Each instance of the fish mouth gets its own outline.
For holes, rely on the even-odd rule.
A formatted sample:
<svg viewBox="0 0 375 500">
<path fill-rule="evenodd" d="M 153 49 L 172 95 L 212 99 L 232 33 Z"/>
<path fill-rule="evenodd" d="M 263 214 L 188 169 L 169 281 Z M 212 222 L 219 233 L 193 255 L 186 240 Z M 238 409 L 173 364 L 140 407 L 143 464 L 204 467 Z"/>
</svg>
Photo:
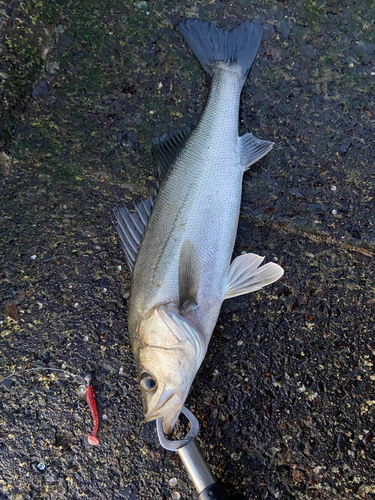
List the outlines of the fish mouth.
<svg viewBox="0 0 375 500">
<path fill-rule="evenodd" d="M 158 407 L 144 414 L 144 417 L 146 422 L 154 420 L 160 418 L 164 417 L 164 420 L 174 424 L 171 429 L 171 425 L 163 425 L 165 432 L 168 428 L 170 434 L 172 430 L 175 422 L 177 419 L 183 405 L 181 398 L 177 394 L 173 393 Z"/>
<path fill-rule="evenodd" d="M 171 394 L 161 405 L 154 409 L 148 412 L 144 415 L 145 421 L 151 421 L 160 417 L 165 416 L 160 414 L 169 402 L 176 396 L 175 394 Z"/>
</svg>

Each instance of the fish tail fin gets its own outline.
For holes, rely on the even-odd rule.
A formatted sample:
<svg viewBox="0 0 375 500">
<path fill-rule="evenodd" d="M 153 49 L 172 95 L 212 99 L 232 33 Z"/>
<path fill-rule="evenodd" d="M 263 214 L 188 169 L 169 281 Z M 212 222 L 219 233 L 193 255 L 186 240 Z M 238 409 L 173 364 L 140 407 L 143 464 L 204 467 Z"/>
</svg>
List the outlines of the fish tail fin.
<svg viewBox="0 0 375 500">
<path fill-rule="evenodd" d="M 246 21 L 230 32 L 223 31 L 210 22 L 206 22 L 199 19 L 188 19 L 185 25 L 180 23 L 178 27 L 189 46 L 200 62 L 205 70 L 212 76 L 214 68 L 217 63 L 225 63 L 229 65 L 235 65 L 239 66 L 243 75 L 245 80 L 256 55 L 262 38 L 263 28 L 260 24 Z"/>
</svg>

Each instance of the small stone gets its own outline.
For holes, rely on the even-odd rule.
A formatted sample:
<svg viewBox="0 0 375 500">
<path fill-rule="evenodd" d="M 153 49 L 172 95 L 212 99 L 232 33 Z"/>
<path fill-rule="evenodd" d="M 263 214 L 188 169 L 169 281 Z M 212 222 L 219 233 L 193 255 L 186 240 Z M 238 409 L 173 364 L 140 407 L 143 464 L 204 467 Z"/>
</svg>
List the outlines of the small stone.
<svg viewBox="0 0 375 500">
<path fill-rule="evenodd" d="M 84 385 L 80 385 L 79 388 L 79 392 L 81 395 L 85 395 L 86 393 L 86 386 Z"/>
<path fill-rule="evenodd" d="M 103 422 L 109 421 L 108 420 L 108 418 L 106 414 L 103 414 L 102 417 Z"/>
<path fill-rule="evenodd" d="M 336 191 L 337 189 L 337 188 L 334 184 L 331 188 L 332 191 Z"/>
<path fill-rule="evenodd" d="M 37 468 L 41 471 L 45 470 L 45 464 L 41 463 L 40 462 L 37 466 Z"/>
<path fill-rule="evenodd" d="M 58 45 L 64 48 L 66 48 L 69 44 L 71 40 L 72 39 L 68 36 L 64 34 L 59 38 Z"/>
<path fill-rule="evenodd" d="M 52 474 L 46 474 L 44 478 L 46 483 L 48 484 L 52 484 L 57 482 L 58 480 L 58 474 L 59 473 L 55 472 Z"/>
<path fill-rule="evenodd" d="M 148 5 L 149 4 L 145 1 L 140 1 L 135 3 L 134 2 L 134 7 L 138 8 L 142 8 L 147 9 Z"/>
<path fill-rule="evenodd" d="M 300 191 L 297 187 L 294 187 L 290 189 L 290 193 L 294 196 L 298 198 L 304 198 L 303 194 Z"/>
<path fill-rule="evenodd" d="M 300 470 L 296 468 L 297 469 L 293 469 L 292 472 L 293 479 L 297 482 L 304 482 L 305 478 L 305 474 Z"/>
<path fill-rule="evenodd" d="M 169 481 L 169 486 L 172 487 L 176 486 L 177 482 L 177 479 L 175 478 L 171 478 Z"/>
<path fill-rule="evenodd" d="M 243 341 L 241 340 L 240 339 L 237 343 L 237 346 L 242 346 L 243 345 Z"/>
<path fill-rule="evenodd" d="M 32 260 L 36 260 L 37 256 L 35 255 L 33 255 L 29 258 Z"/>
<path fill-rule="evenodd" d="M 374 435 L 371 429 L 363 438 L 363 442 L 365 445 L 366 446 L 371 442 L 374 436 Z"/>
<path fill-rule="evenodd" d="M 9 378 L 7 378 L 2 381 L 2 387 L 7 391 L 9 391 L 12 384 L 12 380 Z"/>
<path fill-rule="evenodd" d="M 176 491 L 174 492 L 173 492 L 171 496 L 172 500 L 179 500 L 181 497 L 180 493 Z"/>
<path fill-rule="evenodd" d="M 275 33 L 275 28 L 270 24 L 265 24 L 263 27 L 263 35 L 262 39 L 268 41 L 266 40 L 271 40 L 273 36 Z"/>
<path fill-rule="evenodd" d="M 136 132 L 134 131 L 128 131 L 127 134 L 127 140 L 131 142 L 129 143 L 133 143 L 137 141 L 137 137 L 138 137 Z"/>
<path fill-rule="evenodd" d="M 332 210 L 332 215 L 337 215 L 337 210 L 335 209 Z"/>
<path fill-rule="evenodd" d="M 14 304 L 8 304 L 6 307 L 6 312 L 8 316 L 9 317 L 14 320 L 17 320 L 18 316 L 18 309 L 16 305 Z"/>
<path fill-rule="evenodd" d="M 48 94 L 49 92 L 49 87 L 46 80 L 44 79 L 36 85 L 33 89 L 31 93 L 32 97 L 36 97 L 43 94 Z"/>
<path fill-rule="evenodd" d="M 118 267 L 117 265 L 117 270 L 120 271 L 122 270 L 122 266 L 120 264 Z"/>
</svg>

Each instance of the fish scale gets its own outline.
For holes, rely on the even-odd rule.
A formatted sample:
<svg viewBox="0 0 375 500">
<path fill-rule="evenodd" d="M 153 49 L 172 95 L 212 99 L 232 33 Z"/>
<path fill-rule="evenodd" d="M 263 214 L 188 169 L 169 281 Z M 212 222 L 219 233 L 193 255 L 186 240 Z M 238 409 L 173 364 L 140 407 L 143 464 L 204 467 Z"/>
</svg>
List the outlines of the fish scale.
<svg viewBox="0 0 375 500">
<path fill-rule="evenodd" d="M 214 75 L 210 96 L 199 124 L 186 144 L 185 148 L 175 163 L 171 167 L 172 173 L 165 181 L 157 197 L 144 239 L 139 252 L 133 275 L 131 302 L 135 302 L 136 313 L 141 317 L 155 305 L 178 301 L 178 266 L 181 247 L 185 240 L 190 240 L 196 247 L 201 258 L 202 265 L 205 269 L 204 280 L 199 292 L 201 296 L 221 297 L 223 279 L 227 274 L 237 229 L 241 198 L 243 169 L 240 163 L 238 140 L 238 119 L 239 97 L 242 86 L 241 75 L 220 69 Z M 199 306 L 199 312 L 194 314 L 205 334 L 205 342 L 209 342 L 211 324 L 216 322 L 221 305 L 207 310 Z M 226 117 L 218 122 L 217 116 Z"/>
</svg>

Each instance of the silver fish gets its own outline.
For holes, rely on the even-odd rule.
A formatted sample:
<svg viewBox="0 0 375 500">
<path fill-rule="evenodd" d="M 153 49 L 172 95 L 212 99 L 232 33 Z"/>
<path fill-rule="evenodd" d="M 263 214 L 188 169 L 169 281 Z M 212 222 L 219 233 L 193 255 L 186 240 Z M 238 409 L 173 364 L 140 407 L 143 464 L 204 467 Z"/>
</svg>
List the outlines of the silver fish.
<svg viewBox="0 0 375 500">
<path fill-rule="evenodd" d="M 190 47 L 212 79 L 208 102 L 196 127 L 192 132 L 186 130 L 169 138 L 163 137 L 153 145 L 159 161 L 160 188 L 156 198 L 152 197 L 137 204 L 134 212 L 129 212 L 126 207 L 116 210 L 117 228 L 132 274 L 128 328 L 138 369 L 145 417 L 147 421 L 163 417 L 164 432 L 171 433 L 195 376 L 205 355 L 222 303 L 225 299 L 258 290 L 283 276 L 283 268 L 271 262 L 259 268 L 264 258 L 253 254 L 242 255 L 231 261 L 239 217 L 243 174 L 248 168 L 271 150 L 273 143 L 256 139 L 251 133 L 238 138 L 238 122 L 240 93 L 261 41 L 263 29 L 259 24 L 247 21 L 231 32 L 224 32 L 213 24 L 194 19 L 179 25 L 179 29 Z"/>
</svg>

